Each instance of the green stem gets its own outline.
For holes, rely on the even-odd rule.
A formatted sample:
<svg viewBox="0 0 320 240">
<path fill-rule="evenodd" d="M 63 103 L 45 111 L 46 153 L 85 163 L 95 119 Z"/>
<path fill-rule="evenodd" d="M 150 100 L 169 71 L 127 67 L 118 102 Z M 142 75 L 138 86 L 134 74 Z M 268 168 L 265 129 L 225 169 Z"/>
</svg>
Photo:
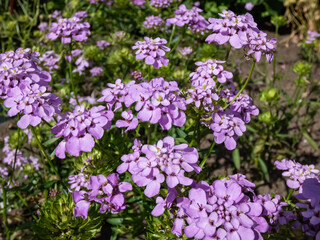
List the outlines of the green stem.
<svg viewBox="0 0 320 240">
<path fill-rule="evenodd" d="M 227 63 L 227 59 L 228 60 L 231 49 L 231 45 L 229 45 L 227 51 L 225 59 L 225 64 L 224 65 L 228 64 Z"/>
<path fill-rule="evenodd" d="M 51 160 L 50 159 L 50 158 L 44 149 L 41 143 L 38 138 L 36 133 L 34 127 L 31 127 L 31 130 L 33 134 L 40 149 L 40 150 L 45 157 L 51 168 L 55 173 L 59 181 L 61 181 L 61 179 L 60 175 L 57 171 L 53 165 Z"/>
<path fill-rule="evenodd" d="M 7 215 L 7 199 L 6 190 L 3 182 L 1 185 L 2 189 L 3 201 L 3 218 L 5 226 L 6 238 L 8 240 L 10 239 L 10 233 L 8 224 Z"/>
<path fill-rule="evenodd" d="M 174 23 L 172 30 L 169 41 L 168 45 L 169 47 L 172 41 L 173 36 L 175 32 L 176 25 Z"/>
<path fill-rule="evenodd" d="M 247 85 L 252 75 L 255 65 L 256 61 L 254 59 L 251 67 L 250 72 L 247 78 L 245 83 L 241 89 L 237 94 L 232 100 L 232 101 L 223 108 L 224 110 L 230 106 L 238 97 L 240 95 Z"/>
<path fill-rule="evenodd" d="M 287 199 L 287 201 L 290 200 L 291 197 L 294 191 L 294 189 L 290 189 L 289 193 L 288 194 L 286 201 Z"/>
<path fill-rule="evenodd" d="M 52 125 L 43 118 L 42 117 L 43 122 L 51 128 L 54 127 Z"/>
<path fill-rule="evenodd" d="M 200 168 L 203 168 L 206 162 L 206 161 L 211 154 L 213 149 L 215 145 L 215 142 L 214 139 L 207 154 L 200 164 L 200 166 L 199 164 Z"/>
</svg>

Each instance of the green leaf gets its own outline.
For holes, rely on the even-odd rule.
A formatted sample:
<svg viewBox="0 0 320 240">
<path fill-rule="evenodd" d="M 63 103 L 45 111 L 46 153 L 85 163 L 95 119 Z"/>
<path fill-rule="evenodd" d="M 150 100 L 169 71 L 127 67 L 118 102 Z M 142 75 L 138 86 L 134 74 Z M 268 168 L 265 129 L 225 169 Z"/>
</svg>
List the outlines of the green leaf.
<svg viewBox="0 0 320 240">
<path fill-rule="evenodd" d="M 46 182 L 43 184 L 43 185 L 44 188 L 48 188 L 52 186 L 53 184 L 57 182 L 57 180 L 51 180 Z"/>
<path fill-rule="evenodd" d="M 311 137 L 307 132 L 306 130 L 302 130 L 302 133 L 304 137 L 315 150 L 319 152 L 319 148 L 317 144 Z"/>
<path fill-rule="evenodd" d="M 176 144 L 184 143 L 188 143 L 188 141 L 187 141 L 183 138 L 177 138 L 174 140 L 178 143 Z"/>
<path fill-rule="evenodd" d="M 259 157 L 258 161 L 262 171 L 267 182 L 271 181 L 270 180 L 268 169 L 268 168 L 265 162 L 260 158 Z"/>
<path fill-rule="evenodd" d="M 241 166 L 240 161 L 240 156 L 239 149 L 237 148 L 235 149 L 234 149 L 232 153 L 234 165 L 236 169 L 240 169 Z"/>
<path fill-rule="evenodd" d="M 58 138 L 52 138 L 43 143 L 44 146 L 47 147 L 51 145 L 57 141 L 58 140 L 60 139 Z"/>
<path fill-rule="evenodd" d="M 179 137 L 184 138 L 188 135 L 187 134 L 179 128 L 176 129 L 176 130 L 179 136 Z"/>
<path fill-rule="evenodd" d="M 122 224 L 123 220 L 123 218 L 108 218 L 106 221 L 112 225 L 118 225 Z"/>
</svg>

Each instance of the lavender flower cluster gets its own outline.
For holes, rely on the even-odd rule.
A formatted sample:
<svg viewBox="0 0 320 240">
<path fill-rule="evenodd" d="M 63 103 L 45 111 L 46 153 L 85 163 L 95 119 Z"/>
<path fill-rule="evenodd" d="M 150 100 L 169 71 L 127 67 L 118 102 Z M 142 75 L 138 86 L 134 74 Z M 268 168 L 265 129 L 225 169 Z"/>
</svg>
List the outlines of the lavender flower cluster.
<svg viewBox="0 0 320 240">
<path fill-rule="evenodd" d="M 315 169 L 315 165 L 302 165 L 302 164 L 292 160 L 283 159 L 282 161 L 277 161 L 276 160 L 275 165 L 279 170 L 283 170 L 282 176 L 287 177 L 288 177 L 287 181 L 286 182 L 288 187 L 292 189 L 299 189 L 299 192 L 303 191 L 302 190 L 302 186 L 306 179 L 313 178 L 314 178 L 319 174 L 319 170 Z"/>
<path fill-rule="evenodd" d="M 82 12 L 77 12 L 73 17 L 69 18 L 58 18 L 58 21 L 56 22 L 51 23 L 50 31 L 47 35 L 46 37 L 51 40 L 55 40 L 60 37 L 61 37 L 61 43 L 64 44 L 70 44 L 73 38 L 76 42 L 80 42 L 84 41 L 88 39 L 88 37 L 91 33 L 89 29 L 91 25 L 87 22 L 82 22 L 83 18 L 87 17 L 87 13 L 84 11 L 80 11 Z"/>
<path fill-rule="evenodd" d="M 190 186 L 194 180 L 185 176 L 185 172 L 194 172 L 199 173 L 202 169 L 196 164 L 198 160 L 198 153 L 196 149 L 190 147 L 186 144 L 175 145 L 174 138 L 168 136 L 162 140 L 159 140 L 156 145 L 143 145 L 142 147 L 140 142 L 136 140 L 133 148 L 134 152 L 130 154 L 122 156 L 121 159 L 123 162 L 117 169 L 117 173 L 124 173 L 126 170 L 132 174 L 132 180 L 140 187 L 146 187 L 144 194 L 150 198 L 159 194 L 161 185 L 165 180 L 169 190 L 179 185 Z"/>
<path fill-rule="evenodd" d="M 149 2 L 150 6 L 151 6 L 159 8 L 168 8 L 171 4 L 174 1 L 172 0 L 150 0 L 150 4 Z"/>
<path fill-rule="evenodd" d="M 246 239 L 251 240 L 258 239 L 262 239 L 261 233 L 266 233 L 270 227 L 265 217 L 275 216 L 282 211 L 281 207 L 286 205 L 281 203 L 277 197 L 271 200 L 270 196 L 256 196 L 252 189 L 255 185 L 247 180 L 240 174 L 229 176 L 230 179 L 216 180 L 210 185 L 203 181 L 197 183 L 193 183 L 191 188 L 188 193 L 188 197 L 179 196 L 181 193 L 172 188 L 168 190 L 167 198 L 157 197 L 157 204 L 153 210 L 151 215 L 158 216 L 163 214 L 165 209 L 169 209 L 171 217 L 174 221 L 173 225 L 172 232 L 178 236 L 185 234 L 188 238 L 203 239 Z M 287 217 L 281 223 L 287 222 Z M 253 193 L 254 197 L 250 197 Z"/>
<path fill-rule="evenodd" d="M 106 102 L 109 109 L 114 108 L 115 111 L 121 108 L 123 102 L 126 107 L 129 107 L 135 103 L 135 111 L 137 111 L 137 118 L 144 122 L 149 122 L 153 124 L 159 123 L 163 130 L 169 130 L 173 125 L 182 127 L 186 120 L 186 114 L 182 111 L 186 110 L 186 104 L 184 98 L 181 97 L 177 82 L 174 81 L 168 82 L 161 78 L 155 78 L 150 81 L 137 84 L 133 81 L 126 84 L 122 83 L 120 79 L 117 80 L 115 84 L 108 84 L 109 88 L 102 91 L 103 96 L 97 102 Z M 131 123 L 135 121 L 131 112 L 123 113 L 123 116 L 128 125 L 126 126 L 133 130 Z M 125 125 L 120 126 L 125 128 Z"/>
<path fill-rule="evenodd" d="M 52 81 L 49 73 L 41 69 L 38 65 L 40 53 L 36 52 L 33 52 L 29 49 L 24 49 L 20 48 L 15 51 L 11 51 L 0 54 L 0 98 L 4 99 L 4 105 L 9 108 L 8 115 L 11 117 L 20 114 L 22 115 L 17 124 L 19 128 L 26 129 L 29 125 L 36 126 L 43 120 L 50 121 L 53 115 L 60 112 L 59 105 L 63 102 L 60 98 L 48 91 L 49 87 L 48 82 Z"/>
<path fill-rule="evenodd" d="M 261 58 L 262 54 L 265 54 L 268 61 L 271 62 L 273 58 L 273 53 L 276 48 L 276 39 L 266 39 L 267 35 L 263 32 L 258 29 L 256 24 L 251 14 L 247 13 L 244 15 L 237 15 L 229 10 L 225 10 L 219 14 L 223 19 L 209 18 L 210 26 L 209 24 L 208 29 L 210 29 L 214 32 L 206 38 L 206 42 L 210 43 L 215 42 L 220 45 L 229 42 L 231 46 L 237 49 L 242 48 L 249 48 L 247 55 L 253 54 L 257 62 L 259 62 Z"/>
<path fill-rule="evenodd" d="M 247 95 L 241 94 L 235 99 L 234 99 L 238 92 L 234 90 L 232 83 L 233 74 L 225 70 L 222 64 L 225 61 L 214 60 L 210 59 L 205 62 L 195 62 L 198 67 L 195 72 L 190 73 L 191 83 L 194 88 L 188 89 L 189 98 L 185 101 L 189 104 L 194 103 L 195 108 L 202 109 L 204 118 L 209 119 L 202 123 L 214 131 L 214 141 L 219 144 L 224 143 L 227 149 L 231 150 L 235 149 L 238 136 L 242 136 L 246 129 L 245 124 L 249 123 L 251 119 L 250 115 L 258 115 L 259 111 L 257 107 L 252 104 L 252 99 Z M 219 101 L 223 101 L 227 104 L 231 103 L 231 105 L 225 110 L 216 103 Z M 221 84 L 228 83 L 230 84 L 226 87 L 222 88 Z"/>
<path fill-rule="evenodd" d="M 25 155 L 21 150 L 12 149 L 9 145 L 9 136 L 4 137 L 4 146 L 2 150 L 4 155 L 3 162 L 6 166 L 0 167 L 0 177 L 4 179 L 8 179 L 9 171 L 8 166 L 13 170 L 11 171 L 19 170 L 23 170 L 24 166 L 31 164 L 36 170 L 39 170 L 40 165 L 39 163 L 39 159 L 31 155 L 27 157 Z M 24 178 L 28 178 L 28 175 L 25 175 Z"/>
<path fill-rule="evenodd" d="M 145 41 L 140 41 L 136 42 L 132 49 L 137 49 L 136 54 L 136 58 L 139 59 L 143 59 L 145 60 L 145 64 L 149 65 L 153 65 L 153 67 L 157 69 L 163 66 L 164 66 L 168 65 L 169 61 L 165 56 L 165 52 L 169 52 L 171 48 L 169 48 L 164 45 L 168 42 L 164 39 L 158 38 L 153 39 L 148 37 L 144 37 Z"/>
<path fill-rule="evenodd" d="M 47 52 L 43 53 L 39 59 L 44 64 L 42 65 L 47 66 L 50 71 L 54 69 L 58 69 L 59 68 L 58 64 L 60 60 L 60 56 L 52 51 L 45 51 Z"/>
<path fill-rule="evenodd" d="M 180 27 L 186 26 L 195 33 L 199 33 L 203 35 L 206 31 L 207 33 L 208 22 L 204 17 L 200 15 L 201 9 L 195 6 L 191 9 L 187 9 L 185 5 L 183 4 L 179 6 L 179 9 L 175 10 L 175 16 L 166 20 L 166 24 L 169 25 L 175 24 Z"/>
<path fill-rule="evenodd" d="M 148 30 L 160 30 L 164 24 L 164 22 L 161 17 L 152 15 L 148 17 L 147 17 L 143 23 L 143 27 Z"/>
<path fill-rule="evenodd" d="M 114 214 L 126 208 L 124 192 L 132 190 L 132 185 L 127 182 L 120 182 L 119 175 L 115 173 L 110 174 L 106 177 L 102 174 L 95 176 L 90 176 L 88 181 L 88 176 L 82 173 L 78 175 L 73 175 L 69 177 L 69 184 L 71 184 L 71 188 L 73 199 L 76 204 L 74 211 L 74 215 L 77 217 L 81 216 L 84 220 L 87 218 L 90 205 L 95 202 L 100 204 L 100 213 L 104 213 L 108 211 Z"/>
<path fill-rule="evenodd" d="M 307 44 L 313 44 L 313 43 L 316 39 L 320 37 L 320 33 L 314 31 L 310 31 L 310 29 L 307 33 L 307 37 L 308 37 L 306 41 Z"/>
<path fill-rule="evenodd" d="M 105 110 L 105 107 L 101 106 L 95 106 L 90 109 L 87 109 L 82 105 L 76 106 L 73 112 L 67 112 L 60 116 L 60 120 L 55 126 L 51 128 L 51 132 L 58 138 L 63 136 L 63 139 L 58 145 L 55 151 L 56 156 L 60 158 L 65 158 L 65 152 L 67 152 L 73 156 L 79 156 L 83 152 L 91 152 L 95 144 L 94 138 L 96 139 L 100 139 L 103 137 L 105 129 L 109 129 L 111 126 L 111 120 L 113 119 L 114 115 L 112 111 Z"/>
</svg>

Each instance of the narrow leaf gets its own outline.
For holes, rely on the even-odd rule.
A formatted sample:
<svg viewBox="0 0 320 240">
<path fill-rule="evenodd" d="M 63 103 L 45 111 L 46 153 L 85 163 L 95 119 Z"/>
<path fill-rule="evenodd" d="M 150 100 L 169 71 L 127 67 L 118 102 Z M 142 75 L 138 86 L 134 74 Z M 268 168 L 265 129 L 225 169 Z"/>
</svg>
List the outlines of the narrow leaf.
<svg viewBox="0 0 320 240">
<path fill-rule="evenodd" d="M 317 144 L 311 137 L 307 132 L 306 130 L 302 130 L 302 133 L 304 137 L 315 150 L 319 152 L 319 148 Z"/>
<path fill-rule="evenodd" d="M 235 149 L 234 149 L 232 153 L 234 165 L 236 169 L 240 169 L 241 165 L 240 167 L 240 156 L 239 149 L 237 148 Z"/>
</svg>

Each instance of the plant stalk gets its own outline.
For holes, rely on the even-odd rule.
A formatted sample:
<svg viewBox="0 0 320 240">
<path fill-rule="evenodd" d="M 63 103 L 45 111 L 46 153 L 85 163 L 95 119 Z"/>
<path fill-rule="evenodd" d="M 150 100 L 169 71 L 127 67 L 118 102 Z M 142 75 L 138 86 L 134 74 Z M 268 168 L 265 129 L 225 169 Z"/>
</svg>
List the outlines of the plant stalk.
<svg viewBox="0 0 320 240">
<path fill-rule="evenodd" d="M 223 108 L 224 110 L 230 106 L 238 97 L 243 91 L 247 85 L 251 77 L 255 66 L 256 60 L 253 60 L 253 62 L 248 76 L 245 83 L 241 89 L 237 94 L 232 100 L 232 101 Z"/>
<path fill-rule="evenodd" d="M 38 138 L 36 133 L 34 127 L 31 127 L 31 130 L 33 134 L 40 149 L 40 150 L 46 159 L 49 164 L 51 168 L 55 173 L 59 181 L 61 181 L 62 180 L 60 175 L 57 171 L 53 165 L 51 160 L 50 159 L 50 158 L 44 149 L 41 143 Z"/>
</svg>

